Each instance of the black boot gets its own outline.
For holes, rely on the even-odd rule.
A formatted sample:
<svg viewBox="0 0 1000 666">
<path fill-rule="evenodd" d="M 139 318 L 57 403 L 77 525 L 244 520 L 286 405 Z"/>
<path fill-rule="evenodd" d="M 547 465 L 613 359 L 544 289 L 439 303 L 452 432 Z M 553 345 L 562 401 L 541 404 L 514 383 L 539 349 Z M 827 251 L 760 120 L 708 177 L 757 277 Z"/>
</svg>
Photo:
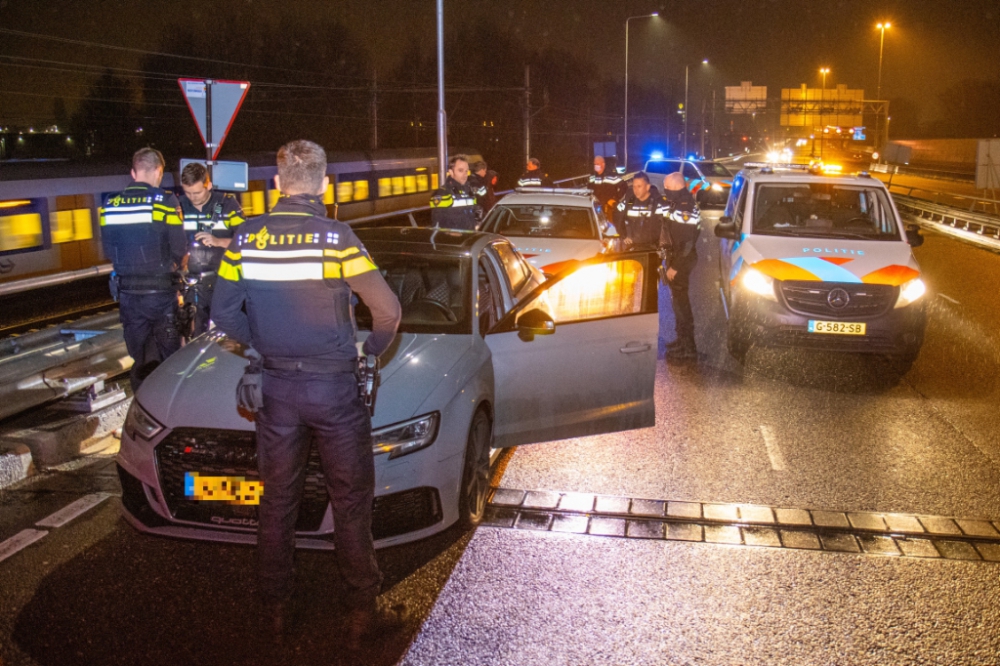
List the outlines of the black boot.
<svg viewBox="0 0 1000 666">
<path fill-rule="evenodd" d="M 367 650 L 370 641 L 379 640 L 385 640 L 388 635 L 401 631 L 404 625 L 405 608 L 401 605 L 390 608 L 357 608 L 350 611 L 347 617 L 347 647 L 349 651 L 356 653 Z"/>
</svg>

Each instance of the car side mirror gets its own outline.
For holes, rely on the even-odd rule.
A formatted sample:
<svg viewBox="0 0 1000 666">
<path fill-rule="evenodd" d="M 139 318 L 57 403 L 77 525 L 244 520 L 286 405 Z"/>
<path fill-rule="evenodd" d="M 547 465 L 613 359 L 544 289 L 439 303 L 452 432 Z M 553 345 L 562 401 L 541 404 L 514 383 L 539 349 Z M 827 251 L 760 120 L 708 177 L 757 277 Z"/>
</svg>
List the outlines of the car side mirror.
<svg viewBox="0 0 1000 666">
<path fill-rule="evenodd" d="M 527 342 L 533 340 L 535 335 L 552 335 L 555 331 L 555 322 L 547 313 L 540 309 L 536 308 L 525 313 L 517 320 L 518 337 Z"/>
<path fill-rule="evenodd" d="M 906 227 L 906 234 L 907 242 L 913 247 L 918 247 L 922 245 L 924 241 L 924 237 L 920 233 L 920 227 L 913 225 Z"/>
<path fill-rule="evenodd" d="M 741 230 L 737 228 L 736 224 L 730 216 L 722 216 L 713 231 L 717 237 L 732 240 L 739 240 L 741 234 Z"/>
</svg>

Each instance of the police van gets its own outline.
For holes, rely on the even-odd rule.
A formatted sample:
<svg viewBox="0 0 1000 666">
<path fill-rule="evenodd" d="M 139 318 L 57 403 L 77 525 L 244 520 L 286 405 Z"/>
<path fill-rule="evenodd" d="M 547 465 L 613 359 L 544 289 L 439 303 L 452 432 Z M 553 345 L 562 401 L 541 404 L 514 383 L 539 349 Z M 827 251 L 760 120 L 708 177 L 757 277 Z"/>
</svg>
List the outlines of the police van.
<svg viewBox="0 0 1000 666">
<path fill-rule="evenodd" d="M 923 243 L 916 228 L 905 228 L 884 184 L 865 173 L 854 175 L 831 175 L 805 165 L 748 164 L 736 175 L 724 214 L 714 231 L 721 240 L 720 287 L 728 321 L 727 341 L 730 353 L 742 363 L 752 346 L 805 347 L 827 351 L 880 354 L 891 358 L 904 373 L 912 365 L 922 345 L 926 321 L 925 286 L 911 248 Z"/>
</svg>

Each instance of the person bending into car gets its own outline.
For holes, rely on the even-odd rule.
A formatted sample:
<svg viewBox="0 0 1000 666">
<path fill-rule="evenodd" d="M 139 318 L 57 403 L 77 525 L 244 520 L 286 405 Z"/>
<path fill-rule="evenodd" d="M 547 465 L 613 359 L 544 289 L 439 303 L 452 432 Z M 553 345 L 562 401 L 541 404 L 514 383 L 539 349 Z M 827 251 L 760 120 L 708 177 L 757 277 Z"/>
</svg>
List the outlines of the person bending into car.
<svg viewBox="0 0 1000 666">
<path fill-rule="evenodd" d="M 262 357 L 260 404 L 255 420 L 259 468 L 263 489 L 259 510 L 258 551 L 260 590 L 265 606 L 265 619 L 279 644 L 287 628 L 294 581 L 295 528 L 311 442 L 317 447 L 335 522 L 334 542 L 348 607 L 348 646 L 356 651 L 374 627 L 391 622 L 388 612 L 378 613 L 376 602 L 382 580 L 373 547 L 372 518 L 375 479 L 370 414 L 359 393 L 357 374 L 358 362 L 351 294 L 356 292 L 372 312 L 373 329 L 360 352 L 380 356 L 392 342 L 400 321 L 400 304 L 350 226 L 328 218 L 322 196 L 328 186 L 326 152 L 310 141 L 292 141 L 278 150 L 275 183 L 283 196 L 272 211 L 242 224 L 222 260 L 213 302 L 214 321 L 231 339 L 254 348 Z"/>
<path fill-rule="evenodd" d="M 445 228 L 465 230 L 474 230 L 482 216 L 481 208 L 477 202 L 475 193 L 469 182 L 470 171 L 468 158 L 464 155 L 457 155 L 450 158 L 446 182 L 433 193 L 430 202 L 432 226 Z"/>
<path fill-rule="evenodd" d="M 669 239 L 670 252 L 666 274 L 670 291 L 676 329 L 676 339 L 667 345 L 667 361 L 693 360 L 697 358 L 694 331 L 694 320 L 689 296 L 690 276 L 697 262 L 696 246 L 700 230 L 700 211 L 693 196 L 688 189 L 682 173 L 674 172 L 664 178 L 664 194 L 660 201 L 660 207 L 657 212 L 663 223 L 663 229 Z"/>
</svg>

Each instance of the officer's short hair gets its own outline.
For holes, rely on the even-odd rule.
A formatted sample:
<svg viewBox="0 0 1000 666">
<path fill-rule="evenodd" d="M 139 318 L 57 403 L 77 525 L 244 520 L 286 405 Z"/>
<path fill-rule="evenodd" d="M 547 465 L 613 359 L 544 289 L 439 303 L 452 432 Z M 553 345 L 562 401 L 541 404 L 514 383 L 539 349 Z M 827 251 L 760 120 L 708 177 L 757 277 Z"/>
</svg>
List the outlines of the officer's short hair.
<svg viewBox="0 0 1000 666">
<path fill-rule="evenodd" d="M 148 147 L 144 147 L 135 152 L 132 159 L 132 169 L 137 172 L 146 172 L 165 167 L 165 161 L 161 152 L 153 148 Z"/>
<path fill-rule="evenodd" d="M 200 183 L 205 185 L 209 180 L 207 167 L 197 162 L 193 162 L 186 165 L 181 172 L 180 179 L 182 185 L 189 187 Z"/>
<path fill-rule="evenodd" d="M 458 154 L 450 158 L 448 163 L 449 169 L 453 169 L 458 161 L 465 161 L 468 165 L 469 161 L 469 157 L 463 154 Z"/>
<path fill-rule="evenodd" d="M 480 160 L 470 164 L 470 171 L 475 172 L 482 170 L 487 170 L 487 165 L 484 161 Z"/>
<path fill-rule="evenodd" d="M 636 172 L 633 177 L 633 180 L 644 180 L 648 185 L 651 181 L 647 173 L 643 171 Z"/>
<path fill-rule="evenodd" d="M 540 160 L 537 158 L 532 157 L 528 159 L 528 164 L 529 164 L 537 168 L 540 168 Z"/>
<path fill-rule="evenodd" d="M 325 150 L 316 143 L 306 140 L 297 140 L 288 143 L 281 147 L 277 154 L 277 170 L 281 181 L 282 189 L 298 190 L 311 192 L 319 189 L 326 175 L 327 163 L 327 156 Z"/>
</svg>

